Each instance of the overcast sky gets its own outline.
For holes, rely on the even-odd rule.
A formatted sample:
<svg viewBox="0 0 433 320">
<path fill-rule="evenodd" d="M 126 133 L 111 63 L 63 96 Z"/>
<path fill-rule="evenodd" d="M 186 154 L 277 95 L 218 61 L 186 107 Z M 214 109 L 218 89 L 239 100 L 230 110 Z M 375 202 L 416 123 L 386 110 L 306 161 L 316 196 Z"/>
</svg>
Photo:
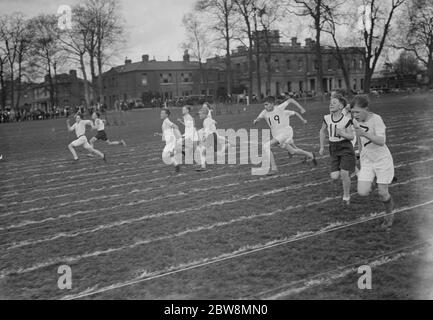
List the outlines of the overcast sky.
<svg viewBox="0 0 433 320">
<path fill-rule="evenodd" d="M 169 56 L 173 60 L 181 60 L 183 55 L 180 45 L 185 39 L 185 31 L 182 25 L 183 15 L 192 11 L 195 0 L 120 0 L 122 14 L 126 24 L 126 36 L 125 47 L 118 52 L 117 57 L 109 64 L 114 65 L 123 64 L 126 56 L 134 61 L 140 61 L 143 54 L 149 54 L 151 59 L 154 55 L 157 60 L 166 60 Z M 40 13 L 56 13 L 60 5 L 75 5 L 81 0 L 0 0 L 0 14 L 9 14 L 15 12 L 21 12 L 28 16 L 34 16 Z M 285 19 L 279 27 L 282 32 L 283 41 L 288 41 L 293 36 L 298 36 L 300 42 L 304 43 L 305 38 L 313 34 L 310 28 L 308 19 L 293 16 L 289 19 Z M 324 34 L 324 43 L 328 42 Z"/>
<path fill-rule="evenodd" d="M 155 56 L 157 60 L 166 60 L 169 55 L 172 60 L 181 60 L 183 53 L 179 45 L 184 39 L 185 32 L 182 26 L 182 18 L 184 14 L 190 11 L 193 7 L 194 0 L 120 0 L 123 18 L 126 20 L 126 26 L 127 42 L 125 48 L 119 54 L 118 60 L 123 61 L 126 55 L 134 61 L 137 61 L 141 59 L 142 54 L 149 54 L 151 58 Z M 28 16 L 33 16 L 39 13 L 56 13 L 60 5 L 73 5 L 79 2 L 79 0 L 0 0 L 0 14 L 9 14 L 15 12 L 22 12 Z"/>
</svg>

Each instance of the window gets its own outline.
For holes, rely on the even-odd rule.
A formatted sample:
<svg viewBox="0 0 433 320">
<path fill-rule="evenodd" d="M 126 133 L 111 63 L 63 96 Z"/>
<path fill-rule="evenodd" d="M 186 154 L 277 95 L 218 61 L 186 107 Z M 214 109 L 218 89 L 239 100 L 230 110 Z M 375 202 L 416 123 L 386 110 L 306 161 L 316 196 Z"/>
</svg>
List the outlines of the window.
<svg viewBox="0 0 433 320">
<path fill-rule="evenodd" d="M 361 79 L 360 82 L 360 88 L 363 92 L 364 88 L 364 79 Z"/>
<path fill-rule="evenodd" d="M 353 69 L 356 70 L 357 68 L 357 63 L 356 59 L 353 59 Z"/>
<path fill-rule="evenodd" d="M 333 69 L 332 66 L 332 61 L 330 58 L 328 61 L 328 70 L 332 70 Z"/>
<path fill-rule="evenodd" d="M 304 60 L 300 59 L 298 61 L 298 71 L 302 71 L 303 69 L 303 61 Z"/>
<path fill-rule="evenodd" d="M 363 68 L 363 61 L 361 58 L 359 61 L 359 69 L 362 70 Z"/>
<path fill-rule="evenodd" d="M 341 89 L 342 87 L 342 79 L 338 79 L 338 88 Z"/>
<path fill-rule="evenodd" d="M 148 74 L 144 73 L 142 74 L 142 78 L 141 82 L 143 86 L 147 86 L 148 84 L 147 75 Z"/>
<path fill-rule="evenodd" d="M 274 60 L 275 71 L 278 72 L 279 72 L 279 60 L 277 59 Z"/>
<path fill-rule="evenodd" d="M 288 92 L 292 92 L 292 83 L 289 81 L 287 84 Z"/>
<path fill-rule="evenodd" d="M 318 70 L 318 61 L 316 60 L 314 60 L 314 70 Z"/>
<path fill-rule="evenodd" d="M 291 69 L 291 60 L 286 60 L 286 67 L 289 72 Z"/>
<path fill-rule="evenodd" d="M 190 72 L 188 73 L 181 73 L 181 82 L 184 83 L 188 83 L 192 82 L 192 73 Z"/>
<path fill-rule="evenodd" d="M 353 90 L 355 90 L 356 92 L 357 88 L 357 79 L 353 79 Z"/>
<path fill-rule="evenodd" d="M 163 73 L 165 74 L 160 74 L 160 77 L 161 83 L 170 83 L 174 82 L 172 80 L 172 75 L 170 72 L 169 74 Z"/>
<path fill-rule="evenodd" d="M 236 66 L 237 71 L 240 72 L 241 72 L 241 64 L 239 63 L 237 63 Z"/>
</svg>

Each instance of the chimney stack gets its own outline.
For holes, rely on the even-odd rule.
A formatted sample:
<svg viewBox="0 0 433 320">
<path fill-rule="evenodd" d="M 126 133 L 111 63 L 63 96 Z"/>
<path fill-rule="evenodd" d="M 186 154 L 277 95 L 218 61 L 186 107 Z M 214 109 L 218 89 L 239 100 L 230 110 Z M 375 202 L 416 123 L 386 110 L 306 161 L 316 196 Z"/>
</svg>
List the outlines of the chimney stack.
<svg viewBox="0 0 433 320">
<path fill-rule="evenodd" d="M 188 50 L 186 50 L 184 51 L 183 60 L 185 62 L 190 62 L 190 56 L 188 52 Z"/>
<path fill-rule="evenodd" d="M 311 38 L 307 38 L 306 40 L 305 38 L 305 43 L 306 47 L 312 47 L 313 42 Z"/>
<path fill-rule="evenodd" d="M 69 74 L 70 72 L 70 76 L 74 77 L 72 78 L 77 78 L 77 71 L 75 70 L 70 70 Z"/>
<path fill-rule="evenodd" d="M 132 60 L 127 58 L 125 60 L 125 65 L 133 63 L 132 62 Z"/>
<path fill-rule="evenodd" d="M 149 62 L 149 55 L 145 54 L 146 55 L 142 55 L 142 62 Z"/>
<path fill-rule="evenodd" d="M 294 47 L 298 46 L 297 45 L 297 37 L 292 37 L 291 40 L 291 45 Z"/>
</svg>

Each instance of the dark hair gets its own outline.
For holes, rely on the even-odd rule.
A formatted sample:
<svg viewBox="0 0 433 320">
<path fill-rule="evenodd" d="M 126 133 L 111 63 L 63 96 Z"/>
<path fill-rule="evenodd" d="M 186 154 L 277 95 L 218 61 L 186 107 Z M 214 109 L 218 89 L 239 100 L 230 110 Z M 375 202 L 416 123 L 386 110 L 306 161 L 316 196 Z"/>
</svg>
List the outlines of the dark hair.
<svg viewBox="0 0 433 320">
<path fill-rule="evenodd" d="M 209 107 L 207 108 L 211 109 L 211 106 L 209 102 L 204 102 L 203 105 L 204 106 Z"/>
<path fill-rule="evenodd" d="M 98 119 L 99 117 L 100 119 L 100 113 L 99 112 L 95 112 L 95 113 Z"/>
<path fill-rule="evenodd" d="M 336 99 L 344 106 L 342 107 L 346 107 L 348 103 L 348 101 L 343 96 L 343 95 L 337 93 L 332 96 L 332 99 Z"/>
<path fill-rule="evenodd" d="M 79 112 L 78 111 L 75 115 L 75 117 L 80 116 L 81 119 L 83 119 L 83 114 L 82 114 Z"/>
<path fill-rule="evenodd" d="M 265 103 L 269 103 L 274 104 L 275 102 L 275 97 L 271 96 L 269 96 L 265 98 Z"/>
<path fill-rule="evenodd" d="M 191 112 L 191 107 L 192 106 L 188 105 L 183 106 L 190 112 Z"/>
<path fill-rule="evenodd" d="M 163 110 L 165 112 L 167 116 L 171 116 L 169 115 L 171 114 L 169 109 L 167 108 L 162 108 L 162 112 Z"/>
<path fill-rule="evenodd" d="M 370 102 L 368 96 L 364 95 L 358 95 L 354 97 L 351 103 L 351 107 L 359 107 L 364 109 L 369 107 Z"/>
</svg>

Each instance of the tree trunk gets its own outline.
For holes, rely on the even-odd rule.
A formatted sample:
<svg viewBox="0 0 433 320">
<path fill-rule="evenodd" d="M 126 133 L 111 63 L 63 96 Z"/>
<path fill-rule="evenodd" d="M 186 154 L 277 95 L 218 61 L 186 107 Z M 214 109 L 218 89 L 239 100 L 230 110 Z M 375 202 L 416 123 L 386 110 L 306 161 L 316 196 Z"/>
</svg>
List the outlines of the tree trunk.
<svg viewBox="0 0 433 320">
<path fill-rule="evenodd" d="M 50 100 L 50 104 L 51 104 L 50 108 L 52 109 L 55 104 L 54 98 L 55 100 L 54 93 L 55 89 L 54 87 L 54 83 L 52 78 L 51 69 L 51 63 L 49 59 L 48 61 L 48 80 L 49 84 Z"/>
<path fill-rule="evenodd" d="M 98 71 L 97 83 L 98 91 L 98 97 L 99 103 L 103 104 L 103 88 L 102 69 L 102 53 L 99 48 L 98 51 L 98 55 L 97 59 Z"/>
<path fill-rule="evenodd" d="M 82 72 L 84 83 L 84 91 L 86 106 L 85 106 L 87 110 L 90 106 L 90 95 L 89 84 L 87 78 L 87 74 L 85 65 L 84 60 L 84 53 L 81 53 L 80 56 L 80 67 Z"/>
<path fill-rule="evenodd" d="M 18 72 L 17 95 L 17 99 L 15 109 L 18 110 L 20 109 L 20 102 L 22 86 L 21 87 L 22 71 L 22 57 L 20 57 L 18 63 Z"/>
<path fill-rule="evenodd" d="M 251 104 L 253 92 L 253 72 L 252 68 L 253 64 L 253 43 L 251 33 L 249 33 L 249 45 L 250 47 L 248 51 L 248 64 L 249 84 L 249 91 L 248 93 L 249 101 Z"/>
<path fill-rule="evenodd" d="M 428 84 L 431 89 L 433 86 L 433 53 L 430 53 L 428 61 L 427 68 Z"/>
<path fill-rule="evenodd" d="M 261 98 L 261 81 L 260 62 L 260 48 L 259 44 L 258 37 L 257 23 L 255 22 L 255 38 L 256 54 L 256 66 L 257 86 L 257 98 L 260 102 Z"/>
<path fill-rule="evenodd" d="M 370 94 L 371 85 L 371 81 L 373 73 L 373 71 L 370 67 L 366 66 L 365 72 L 364 87 L 364 92 L 368 94 L 369 92 Z"/>
<path fill-rule="evenodd" d="M 318 95 L 322 96 L 324 92 L 323 87 L 323 65 L 321 47 L 321 1 L 317 1 L 316 10 L 315 23 L 316 37 L 315 50 L 318 70 L 317 71 L 317 87 Z"/>
<path fill-rule="evenodd" d="M 13 108 L 14 108 L 15 96 L 15 89 L 14 76 L 13 65 L 12 65 L 10 78 L 11 84 L 10 90 L 11 94 L 11 100 L 10 107 Z"/>
<path fill-rule="evenodd" d="M 226 39 L 225 37 L 226 43 L 226 67 L 227 91 L 227 95 L 231 97 L 232 91 L 232 73 L 231 62 L 230 41 L 230 33 L 229 18 L 226 14 L 225 21 L 225 33 Z M 226 7 L 226 11 L 227 13 L 227 9 Z"/>
<path fill-rule="evenodd" d="M 89 52 L 90 62 L 90 68 L 92 80 L 93 95 L 93 99 L 95 99 L 95 97 L 99 95 L 98 90 L 97 92 L 96 78 L 96 74 L 95 61 L 94 52 Z M 94 101 L 93 102 L 94 104 Z"/>
<path fill-rule="evenodd" d="M 7 89 L 5 85 L 4 69 L 4 65 L 3 61 L 0 61 L 0 82 L 2 90 L 1 93 L 1 109 L 3 112 L 6 105 L 7 95 Z"/>
</svg>

